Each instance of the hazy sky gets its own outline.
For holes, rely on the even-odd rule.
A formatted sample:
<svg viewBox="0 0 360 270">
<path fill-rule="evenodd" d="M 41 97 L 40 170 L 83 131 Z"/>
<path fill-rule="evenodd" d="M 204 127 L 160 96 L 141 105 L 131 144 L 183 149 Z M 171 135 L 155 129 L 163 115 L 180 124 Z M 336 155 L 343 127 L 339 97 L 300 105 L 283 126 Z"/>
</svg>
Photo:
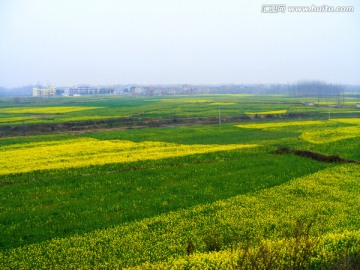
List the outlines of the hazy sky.
<svg viewBox="0 0 360 270">
<path fill-rule="evenodd" d="M 143 84 L 194 83 L 214 84 L 221 83 L 284 83 L 302 80 L 321 80 L 333 83 L 360 84 L 360 1 L 324 1 L 212 0 L 0 0 L 0 86 L 10 87 L 38 83 L 56 85 L 72 85 L 81 83 L 96 84 L 134 83 Z M 291 5 L 310 5 L 355 6 L 355 11 L 351 13 L 261 13 L 262 4 L 283 4 Z"/>
</svg>

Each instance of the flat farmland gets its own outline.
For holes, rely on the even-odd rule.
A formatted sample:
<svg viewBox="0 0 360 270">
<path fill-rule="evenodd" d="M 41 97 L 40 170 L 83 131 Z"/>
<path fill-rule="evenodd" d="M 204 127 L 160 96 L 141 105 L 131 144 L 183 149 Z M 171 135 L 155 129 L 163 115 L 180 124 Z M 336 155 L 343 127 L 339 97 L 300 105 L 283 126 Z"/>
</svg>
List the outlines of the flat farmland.
<svg viewBox="0 0 360 270">
<path fill-rule="evenodd" d="M 133 124 L 139 124 L 141 119 L 155 118 L 164 118 L 172 120 L 174 124 L 182 118 L 200 117 L 217 118 L 220 110 L 221 117 L 239 117 L 243 119 L 264 118 L 272 118 L 289 116 L 305 118 L 328 118 L 330 112 L 331 117 L 339 117 L 352 115 L 359 116 L 360 109 L 355 107 L 360 98 L 351 96 L 345 97 L 339 101 L 337 97 L 327 98 L 294 97 L 280 96 L 262 96 L 242 94 L 235 95 L 217 95 L 154 97 L 126 97 L 108 96 L 52 98 L 48 99 L 28 98 L 16 102 L 11 99 L 0 99 L 0 126 L 15 126 L 39 124 L 52 124 L 88 121 L 98 121 L 112 119 L 110 127 L 116 125 L 115 119 L 126 119 L 130 118 L 137 119 Z M 305 102 L 314 102 L 316 106 L 306 106 Z"/>
<path fill-rule="evenodd" d="M 351 269 L 360 263 L 360 125 L 359 110 L 354 107 L 356 99 L 348 97 L 340 107 L 314 106 L 304 106 L 305 99 L 277 96 L 220 95 L 177 97 L 81 97 L 38 100 L 29 98 L 16 105 L 5 99 L 0 103 L 0 131 L 3 126 L 0 142 L 0 268 L 5 269 L 123 269 L 264 269 L 269 266 L 273 269 Z M 162 124 L 136 128 L 144 119 L 152 119 Z M 210 123 L 180 120 L 198 117 L 213 119 Z M 42 133 L 39 125 L 63 125 Z M 80 130 L 67 130 L 66 123 L 74 123 L 80 125 Z M 122 118 L 131 119 L 126 125 L 115 121 Z M 38 131 L 30 132 L 32 127 Z"/>
</svg>

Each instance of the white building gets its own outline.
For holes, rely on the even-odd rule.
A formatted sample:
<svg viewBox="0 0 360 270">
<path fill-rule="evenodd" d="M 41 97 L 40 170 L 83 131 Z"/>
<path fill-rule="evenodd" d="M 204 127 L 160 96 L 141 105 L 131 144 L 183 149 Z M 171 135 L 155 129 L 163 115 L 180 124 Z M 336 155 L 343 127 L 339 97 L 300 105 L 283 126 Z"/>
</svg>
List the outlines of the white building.
<svg viewBox="0 0 360 270">
<path fill-rule="evenodd" d="M 98 87 L 94 87 L 87 85 L 79 85 L 77 86 L 68 88 L 64 90 L 64 95 L 67 96 L 76 96 L 89 95 L 93 95 L 100 94 L 100 90 Z"/>
<path fill-rule="evenodd" d="M 38 88 L 33 88 L 32 91 L 32 95 L 35 97 L 46 97 L 55 96 L 56 92 L 56 88 L 54 87 L 40 88 L 40 87 Z"/>
</svg>

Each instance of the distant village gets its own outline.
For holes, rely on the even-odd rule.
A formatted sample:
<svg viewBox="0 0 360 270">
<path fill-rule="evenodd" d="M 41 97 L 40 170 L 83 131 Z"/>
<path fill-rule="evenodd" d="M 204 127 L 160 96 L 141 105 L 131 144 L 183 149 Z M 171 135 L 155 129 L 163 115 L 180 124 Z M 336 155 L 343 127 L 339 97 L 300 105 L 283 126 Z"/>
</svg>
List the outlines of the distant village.
<svg viewBox="0 0 360 270">
<path fill-rule="evenodd" d="M 37 97 L 70 96 L 106 95 L 146 96 L 190 95 L 213 94 L 248 94 L 261 95 L 278 94 L 292 96 L 306 96 L 321 97 L 342 95 L 346 92 L 356 92 L 360 91 L 360 86 L 349 86 L 328 84 L 319 82 L 301 82 L 294 84 L 246 84 L 234 85 L 230 84 L 222 85 L 190 85 L 186 84 L 182 85 L 125 85 L 103 86 L 94 86 L 82 84 L 70 87 L 58 87 L 50 86 L 46 87 L 38 86 L 32 88 L 32 96 Z"/>
<path fill-rule="evenodd" d="M 105 86 L 78 85 L 73 87 L 34 87 L 32 90 L 32 95 L 36 97 L 67 96 L 76 96 L 99 95 L 116 95 L 139 96 L 157 96 L 180 95 L 190 95 L 213 94 L 239 93 L 256 94 L 268 94 L 275 91 L 273 88 L 268 85 L 260 85 L 225 85 L 217 86 L 195 85 L 171 85 L 149 86 Z M 277 84 L 276 92 L 283 88 Z"/>
<path fill-rule="evenodd" d="M 202 85 L 185 84 L 171 85 L 97 85 L 82 84 L 71 86 L 57 86 L 51 85 L 45 86 L 41 85 L 31 86 L 26 86 L 15 88 L 6 88 L 0 87 L 0 97 L 12 96 L 17 97 L 31 96 L 44 98 L 61 96 L 65 97 L 78 96 L 101 95 L 118 95 L 138 97 L 143 96 L 159 96 L 182 95 L 195 95 L 218 94 L 241 94 L 264 95 L 281 95 L 305 97 L 327 97 L 342 96 L 346 93 L 348 95 L 352 93 L 357 96 L 360 94 L 360 85 L 337 85 L 314 81 L 308 81 L 306 82 L 300 82 L 292 84 L 236 84 Z"/>
<path fill-rule="evenodd" d="M 77 96 L 100 95 L 117 95 L 140 96 L 151 96 L 174 95 L 208 94 L 214 90 L 213 87 L 205 86 L 186 86 L 188 85 L 173 86 L 106 86 L 77 85 L 72 87 L 36 87 L 32 89 L 32 95 L 40 97 L 61 96 Z"/>
</svg>

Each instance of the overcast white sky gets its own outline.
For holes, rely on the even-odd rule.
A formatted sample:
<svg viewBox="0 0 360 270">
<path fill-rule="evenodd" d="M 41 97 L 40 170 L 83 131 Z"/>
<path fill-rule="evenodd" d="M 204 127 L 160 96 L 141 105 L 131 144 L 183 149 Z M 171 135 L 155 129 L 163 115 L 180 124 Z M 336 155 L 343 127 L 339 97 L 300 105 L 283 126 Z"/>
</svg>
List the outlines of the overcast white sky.
<svg viewBox="0 0 360 270">
<path fill-rule="evenodd" d="M 196 83 L 210 84 L 227 83 L 284 83 L 302 80 L 321 80 L 333 83 L 360 84 L 360 1 L 325 1 L 223 0 L 0 0 L 0 86 L 9 87 L 40 83 L 58 86 L 83 83 L 94 84 L 126 84 L 130 83 L 147 84 Z M 260 12 L 263 4 L 311 5 L 354 6 L 356 10 L 352 13 L 284 13 L 272 14 Z"/>
</svg>

